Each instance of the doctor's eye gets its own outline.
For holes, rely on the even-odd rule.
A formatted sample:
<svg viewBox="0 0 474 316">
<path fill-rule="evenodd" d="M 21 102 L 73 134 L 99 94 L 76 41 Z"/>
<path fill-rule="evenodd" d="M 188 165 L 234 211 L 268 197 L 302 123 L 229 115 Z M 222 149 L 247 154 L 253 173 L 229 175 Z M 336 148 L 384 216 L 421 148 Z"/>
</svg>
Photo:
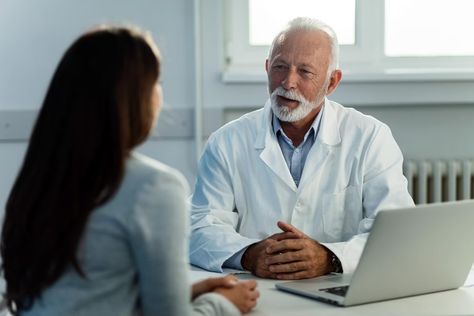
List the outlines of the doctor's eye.
<svg viewBox="0 0 474 316">
<path fill-rule="evenodd" d="M 286 70 L 287 68 L 288 67 L 282 64 L 275 64 L 277 65 L 273 65 L 272 68 L 273 69 L 279 71 Z"/>
<path fill-rule="evenodd" d="M 315 77 L 315 73 L 314 73 L 311 71 L 307 69 L 302 69 L 301 68 L 300 73 L 304 78 L 311 79 Z"/>
</svg>

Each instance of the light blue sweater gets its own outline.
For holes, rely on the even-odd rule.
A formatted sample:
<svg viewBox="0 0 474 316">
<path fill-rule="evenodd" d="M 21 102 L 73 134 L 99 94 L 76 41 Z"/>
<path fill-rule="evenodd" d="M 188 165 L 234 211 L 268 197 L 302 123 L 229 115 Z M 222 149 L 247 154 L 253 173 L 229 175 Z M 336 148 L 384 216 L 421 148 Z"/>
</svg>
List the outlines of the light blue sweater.
<svg viewBox="0 0 474 316">
<path fill-rule="evenodd" d="M 190 284 L 188 280 L 188 216 L 186 202 L 188 188 L 184 177 L 177 171 L 161 163 L 134 153 L 127 163 L 126 172 L 120 188 L 115 196 L 107 203 L 93 212 L 90 217 L 78 252 L 79 263 L 88 278 L 82 278 L 71 268 L 52 286 L 42 293 L 41 298 L 36 300 L 32 308 L 20 315 L 31 316 L 87 316 L 98 315 L 102 316 L 161 315 L 240 315 L 239 311 L 224 297 L 213 293 L 203 295 L 190 304 Z"/>
</svg>

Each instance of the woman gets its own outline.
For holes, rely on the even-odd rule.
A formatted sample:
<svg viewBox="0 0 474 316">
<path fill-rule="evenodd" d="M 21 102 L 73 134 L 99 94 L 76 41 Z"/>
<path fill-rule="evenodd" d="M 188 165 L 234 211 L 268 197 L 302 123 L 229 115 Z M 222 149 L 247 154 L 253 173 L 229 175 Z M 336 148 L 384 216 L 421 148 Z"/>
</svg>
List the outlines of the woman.
<svg viewBox="0 0 474 316">
<path fill-rule="evenodd" d="M 161 106 L 160 60 L 158 51 L 150 38 L 132 29 L 105 27 L 83 35 L 67 50 L 54 74 L 34 128 L 23 164 L 7 202 L 1 245 L 4 275 L 7 285 L 5 299 L 10 311 L 17 315 L 141 315 L 238 314 L 249 311 L 255 305 L 258 294 L 255 281 L 239 282 L 233 277 L 211 279 L 195 284 L 190 292 L 187 280 L 187 220 L 185 198 L 188 194 L 185 180 L 178 172 L 160 163 L 132 152 L 133 148 L 144 141 L 152 128 Z"/>
</svg>

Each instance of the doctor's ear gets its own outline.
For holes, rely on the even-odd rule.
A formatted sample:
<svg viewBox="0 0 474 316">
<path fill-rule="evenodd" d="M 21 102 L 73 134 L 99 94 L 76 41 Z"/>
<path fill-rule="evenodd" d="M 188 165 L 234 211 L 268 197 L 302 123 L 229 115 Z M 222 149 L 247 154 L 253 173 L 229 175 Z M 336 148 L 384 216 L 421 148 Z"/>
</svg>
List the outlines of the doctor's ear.
<svg viewBox="0 0 474 316">
<path fill-rule="evenodd" d="M 330 82 L 327 89 L 326 94 L 327 96 L 333 93 L 336 89 L 340 82 L 342 78 L 342 72 L 340 69 L 336 69 L 331 73 Z"/>
</svg>

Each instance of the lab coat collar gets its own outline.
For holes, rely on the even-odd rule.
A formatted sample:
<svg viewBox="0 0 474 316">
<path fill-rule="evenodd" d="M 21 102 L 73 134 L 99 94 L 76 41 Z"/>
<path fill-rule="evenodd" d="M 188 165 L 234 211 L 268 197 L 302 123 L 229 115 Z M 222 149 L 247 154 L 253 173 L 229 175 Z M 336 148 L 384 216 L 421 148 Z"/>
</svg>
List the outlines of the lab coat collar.
<svg viewBox="0 0 474 316">
<path fill-rule="evenodd" d="M 331 146 L 337 146 L 341 141 L 337 114 L 336 111 L 336 107 L 334 103 L 325 98 L 324 110 L 322 114 L 321 123 L 320 129 L 318 134 L 318 138 L 321 143 Z"/>
<path fill-rule="evenodd" d="M 263 110 L 263 114 L 260 119 L 257 129 L 257 135 L 254 147 L 258 150 L 262 150 L 259 156 L 266 165 L 287 185 L 294 191 L 296 192 L 297 188 L 288 168 L 279 145 L 275 134 L 272 130 L 272 113 L 270 100 L 268 100 Z"/>
<path fill-rule="evenodd" d="M 267 131 L 271 133 L 272 124 L 271 126 L 272 114 L 271 105 L 271 101 L 269 98 L 265 104 L 263 111 L 263 115 L 260 118 L 260 119 L 257 130 L 257 136 L 254 144 L 254 148 L 257 149 L 261 149 L 265 148 L 265 140 L 267 135 Z"/>
<path fill-rule="evenodd" d="M 338 128 L 337 119 L 337 115 L 335 105 L 325 97 L 324 111 L 322 113 L 323 115 L 321 119 L 317 141 L 330 146 L 337 146 L 341 141 L 340 133 Z M 265 148 L 267 136 L 271 136 L 267 133 L 275 134 L 272 131 L 272 117 L 271 100 L 268 99 L 264 107 L 256 139 L 254 144 L 254 148 L 259 149 Z"/>
</svg>

